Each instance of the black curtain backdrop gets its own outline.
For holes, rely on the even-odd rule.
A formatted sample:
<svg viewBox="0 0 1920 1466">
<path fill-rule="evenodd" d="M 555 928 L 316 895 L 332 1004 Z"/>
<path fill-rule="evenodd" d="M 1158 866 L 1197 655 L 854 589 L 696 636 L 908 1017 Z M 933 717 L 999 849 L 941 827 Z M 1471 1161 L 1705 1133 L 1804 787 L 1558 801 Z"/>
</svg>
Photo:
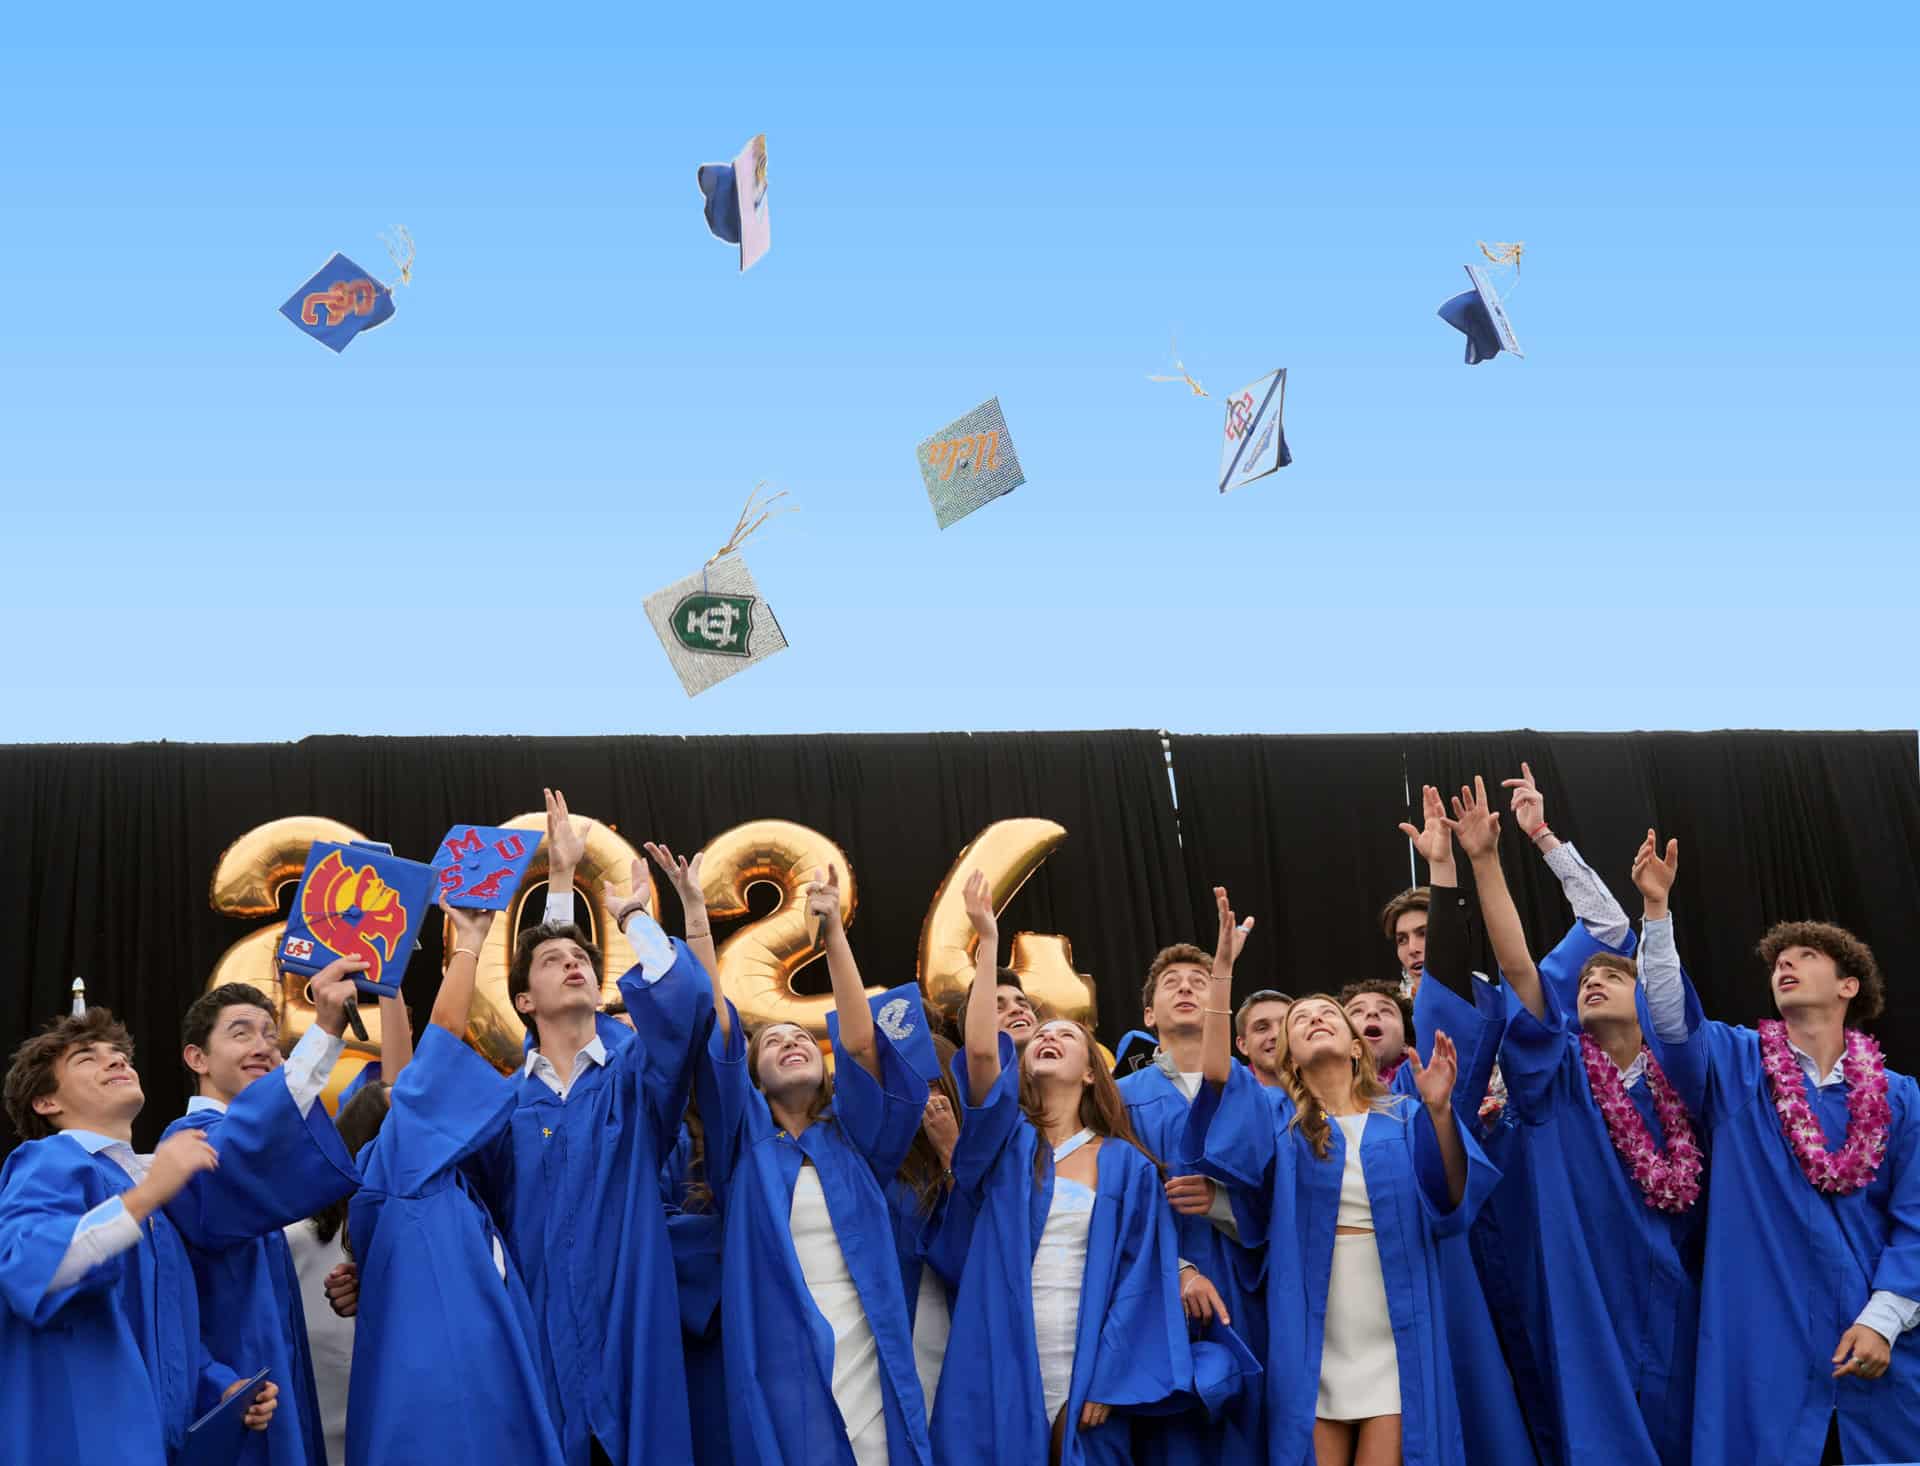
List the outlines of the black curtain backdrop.
<svg viewBox="0 0 1920 1466">
<path fill-rule="evenodd" d="M 1920 998 L 1905 983 L 1906 964 L 1920 945 L 1920 762 L 1914 733 L 1753 732 L 1602 734 L 1513 732 L 1372 737 L 1172 737 L 1188 894 L 1195 931 L 1212 929 L 1211 885 L 1226 883 L 1238 908 L 1261 919 L 1237 973 L 1236 996 L 1266 985 L 1298 994 L 1360 977 L 1392 977 L 1399 969 L 1375 918 L 1386 899 L 1409 883 L 1409 848 L 1395 827 L 1402 818 L 1417 824 L 1420 787 L 1431 782 L 1450 796 L 1479 772 L 1503 813 L 1511 795 L 1499 785 L 1527 762 L 1544 792 L 1549 826 L 1577 847 L 1636 920 L 1642 904 L 1628 872 L 1647 827 L 1681 842 L 1680 874 L 1672 902 L 1681 954 L 1711 1016 L 1747 1024 L 1772 1014 L 1767 977 L 1752 948 L 1772 922 L 1806 917 L 1840 922 L 1870 943 L 1888 980 L 1887 1012 L 1875 1027 L 1897 1068 L 1920 1063 Z M 1503 820 L 1503 864 L 1536 951 L 1556 941 L 1571 919 L 1557 881 L 1508 816 Z"/>
<path fill-rule="evenodd" d="M 7 1048 L 67 1007 L 75 973 L 133 1029 L 149 1103 L 135 1138 L 145 1145 L 183 1108 L 188 1087 L 178 1060 L 178 1020 L 222 951 L 257 925 L 212 912 L 207 887 L 221 850 L 250 828 L 283 815 L 330 815 L 420 858 L 455 821 L 493 822 L 539 807 L 542 784 L 564 788 L 575 811 L 613 823 L 632 844 L 656 837 L 685 852 L 746 819 L 787 818 L 821 831 L 848 852 L 862 889 L 851 941 L 869 981 L 902 982 L 912 973 L 923 915 L 959 849 L 993 819 L 1043 815 L 1071 834 L 1010 907 L 1002 928 L 1064 933 L 1097 986 L 1105 1039 L 1139 1024 L 1139 981 L 1154 950 L 1173 940 L 1212 941 L 1211 885 L 1228 884 L 1238 908 L 1260 919 L 1235 985 L 1302 992 L 1397 970 L 1375 913 L 1412 878 L 1408 847 L 1396 828 L 1424 781 L 1453 789 L 1479 771 L 1494 785 L 1529 761 L 1543 788 L 1551 827 L 1578 846 L 1636 917 L 1628 864 L 1648 824 L 1683 842 L 1675 907 L 1682 953 L 1713 1015 L 1749 1023 L 1771 1011 L 1753 943 L 1771 921 L 1805 916 L 1836 920 L 1871 942 L 1889 979 L 1889 1008 L 1877 1028 L 1897 1068 L 1920 1061 L 1920 1005 L 1904 986 L 1905 961 L 1920 943 L 1920 766 L 1914 733 L 1480 734 L 1202 738 L 1124 731 L 740 738 L 400 739 L 317 738 L 290 745 L 0 746 L 0 1040 Z M 1569 919 L 1552 874 L 1514 830 L 1503 848 L 1509 877 L 1535 943 L 1551 942 Z M 439 964 L 435 922 L 406 979 L 415 1011 L 429 1000 Z"/>
<path fill-rule="evenodd" d="M 491 823 L 540 807 L 542 785 L 562 787 L 574 812 L 613 823 L 634 847 L 654 838 L 688 854 L 725 829 L 753 818 L 787 818 L 822 832 L 847 852 L 861 890 L 850 938 L 868 981 L 896 984 L 912 977 L 922 922 L 938 885 L 964 844 L 994 819 L 1040 815 L 1063 823 L 1070 835 L 1004 914 L 1003 931 L 1059 932 L 1071 939 L 1077 968 L 1097 978 L 1104 1027 L 1112 1028 L 1152 951 L 1185 929 L 1175 817 L 1161 737 L 1150 730 L 1053 734 L 554 739 L 486 738 L 408 739 L 313 738 L 291 745 L 0 746 L 0 800 L 9 832 L 0 851 L 0 1037 L 8 1051 L 35 1027 L 68 1010 L 73 975 L 86 977 L 89 999 L 121 1013 L 134 1035 L 147 1103 L 135 1139 L 149 1146 L 190 1093 L 179 1058 L 178 1022 L 225 947 L 257 926 L 212 911 L 208 885 L 221 851 L 244 831 L 283 815 L 322 815 L 341 820 L 415 858 L 427 858 L 445 829 L 459 821 Z M 430 1001 L 438 974 L 438 923 L 431 921 L 404 983 L 417 1017 Z"/>
</svg>

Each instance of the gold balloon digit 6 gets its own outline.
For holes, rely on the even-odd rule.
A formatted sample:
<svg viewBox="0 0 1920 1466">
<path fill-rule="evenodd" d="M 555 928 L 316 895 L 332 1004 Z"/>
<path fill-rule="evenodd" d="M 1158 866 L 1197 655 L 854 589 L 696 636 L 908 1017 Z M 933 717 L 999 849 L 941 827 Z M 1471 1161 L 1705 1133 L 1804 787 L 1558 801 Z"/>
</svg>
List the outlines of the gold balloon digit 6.
<svg viewBox="0 0 1920 1466">
<path fill-rule="evenodd" d="M 526 1027 L 507 994 L 507 980 L 524 907 L 534 887 L 543 887 L 549 876 L 549 854 L 543 839 L 508 910 L 495 922 L 478 958 L 475 996 L 467 1034 L 468 1042 L 504 1073 L 513 1071 L 523 1062 Z M 629 886 L 631 863 L 639 857 L 631 845 L 604 823 L 590 819 L 585 839 L 585 852 L 574 877 L 575 894 L 587 902 L 589 932 L 604 952 L 603 1002 L 617 995 L 616 979 L 634 963 L 633 953 L 623 934 L 615 928 L 602 891 L 602 881 L 612 881 L 623 894 Z M 546 818 L 543 812 L 521 814 L 503 822 L 505 828 L 545 832 Z M 648 873 L 647 911 L 657 916 L 657 895 Z M 445 950 L 451 950 L 450 931 L 445 934 Z"/>
<path fill-rule="evenodd" d="M 971 983 L 977 939 L 965 913 L 963 889 L 967 874 L 978 868 L 989 878 L 993 908 L 998 916 L 1068 834 L 1064 826 L 1043 818 L 999 820 L 985 828 L 962 850 L 938 888 L 923 926 L 919 955 L 919 982 L 928 1002 L 952 1014 Z M 1073 1018 L 1095 1026 L 1097 1009 L 1092 978 L 1075 970 L 1070 942 L 1063 935 L 1022 932 L 1013 935 L 1007 965 L 1021 974 L 1025 990 L 1053 1016 Z"/>
<path fill-rule="evenodd" d="M 781 893 L 779 908 L 733 933 L 716 949 L 721 982 L 747 1029 L 777 1021 L 801 1025 L 825 1045 L 826 1017 L 834 1005 L 830 995 L 804 996 L 793 992 L 794 975 L 824 953 L 806 911 L 806 890 L 815 869 L 838 868 L 842 924 L 849 927 L 858 904 L 855 877 L 845 852 L 826 836 L 794 822 L 758 819 L 731 828 L 711 840 L 703 851 L 702 882 L 710 919 L 725 920 L 749 915 L 748 893 L 756 884 L 769 883 Z M 869 986 L 869 995 L 885 990 L 880 986 Z"/>
<path fill-rule="evenodd" d="M 210 905 L 219 913 L 243 919 L 278 915 L 281 891 L 299 881 L 312 846 L 319 842 L 346 842 L 366 838 L 358 831 L 338 821 L 318 816 L 291 816 L 267 822 L 241 835 L 220 855 L 210 887 Z M 285 923 L 279 920 L 236 941 L 215 962 L 205 987 L 208 991 L 230 982 L 255 987 L 275 1005 L 282 1049 L 287 1051 L 313 1023 L 314 1010 L 305 997 L 305 980 L 281 972 L 275 960 Z M 346 1052 L 334 1070 L 323 1098 L 330 1108 L 336 1095 L 379 1052 L 380 1032 L 377 1004 L 367 1003 L 360 1011 L 370 1039 L 363 1045 L 348 1035 Z"/>
</svg>

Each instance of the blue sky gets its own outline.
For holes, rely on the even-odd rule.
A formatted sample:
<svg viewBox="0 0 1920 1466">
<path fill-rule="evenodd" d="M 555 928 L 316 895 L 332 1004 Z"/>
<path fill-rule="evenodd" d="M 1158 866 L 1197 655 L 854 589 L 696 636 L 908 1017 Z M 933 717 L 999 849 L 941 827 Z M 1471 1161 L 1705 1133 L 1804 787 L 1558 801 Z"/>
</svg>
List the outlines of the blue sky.
<svg viewBox="0 0 1920 1466">
<path fill-rule="evenodd" d="M 1920 606 L 1912 401 L 1920 388 L 1916 24 L 1909 9 L 1580 12 L 1381 6 L 1307 19 L 1256 9 L 977 6 L 777 19 L 750 7 L 667 27 L 611 5 L 514 13 L 427 3 L 388 11 L 105 10 L 18 18 L 0 61 L 0 263 L 16 286 L 0 322 L 0 611 L 14 627 L 0 679 L 0 740 L 278 739 L 318 732 L 672 733 L 1156 725 L 1191 731 L 1914 725 Z M 638 610 L 644 595 L 699 568 L 760 478 L 800 506 L 752 542 L 748 559 L 793 649 L 689 701 Z M 276 306 L 335 249 L 384 270 L 379 232 L 408 225 L 420 254 L 394 320 L 335 358 L 278 317 Z M 1028 484 L 942 534 L 913 462 L 920 438 L 997 393 Z M 1472 367 L 1434 308 L 1462 287 L 1476 239 L 1527 241 L 1526 273 L 1509 306 L 1528 359 Z M 703 227 L 692 170 L 768 133 L 773 251 L 747 276 Z M 1293 467 L 1223 498 L 1214 491 L 1221 395 L 1284 365 Z M 1157 384 L 1171 327 L 1212 401 Z"/>
</svg>

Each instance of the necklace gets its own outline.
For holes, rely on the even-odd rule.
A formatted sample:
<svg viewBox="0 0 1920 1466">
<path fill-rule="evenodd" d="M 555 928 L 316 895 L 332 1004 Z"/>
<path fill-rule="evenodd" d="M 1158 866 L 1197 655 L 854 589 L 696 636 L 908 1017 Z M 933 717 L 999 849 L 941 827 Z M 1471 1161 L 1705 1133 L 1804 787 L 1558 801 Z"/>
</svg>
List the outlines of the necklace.
<svg viewBox="0 0 1920 1466">
<path fill-rule="evenodd" d="M 1848 1125 L 1844 1144 L 1836 1152 L 1827 1150 L 1825 1136 L 1808 1103 L 1804 1075 L 1789 1045 L 1784 1021 L 1770 1019 L 1759 1024 L 1763 1063 L 1782 1130 L 1808 1181 L 1817 1189 L 1830 1195 L 1847 1195 L 1872 1183 L 1886 1152 L 1891 1114 L 1883 1053 L 1876 1041 L 1858 1030 L 1846 1029 L 1841 1075 L 1848 1086 Z"/>
<path fill-rule="evenodd" d="M 1591 1093 L 1602 1115 L 1615 1150 L 1626 1163 L 1649 1208 L 1677 1214 L 1690 1210 L 1699 1197 L 1702 1159 L 1685 1106 L 1649 1050 L 1642 1046 L 1646 1082 L 1666 1137 L 1665 1152 L 1655 1147 L 1649 1130 L 1627 1092 L 1623 1076 L 1605 1049 L 1583 1032 L 1580 1046 Z"/>
</svg>

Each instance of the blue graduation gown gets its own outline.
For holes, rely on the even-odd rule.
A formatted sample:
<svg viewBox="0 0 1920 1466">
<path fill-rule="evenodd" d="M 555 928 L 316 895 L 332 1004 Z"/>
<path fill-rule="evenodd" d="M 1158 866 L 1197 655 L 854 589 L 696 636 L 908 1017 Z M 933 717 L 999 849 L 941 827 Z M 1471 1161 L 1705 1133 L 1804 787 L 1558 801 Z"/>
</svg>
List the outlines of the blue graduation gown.
<svg viewBox="0 0 1920 1466">
<path fill-rule="evenodd" d="M 1328 1157 L 1318 1160 L 1292 1121 L 1294 1106 L 1284 1091 L 1263 1089 L 1248 1070 L 1236 1065 L 1225 1087 L 1204 1086 L 1190 1113 L 1188 1146 L 1201 1154 L 1206 1170 L 1230 1184 L 1243 1238 L 1267 1241 L 1267 1459 L 1271 1466 L 1312 1466 L 1312 1440 L 1345 1141 L 1341 1126 L 1332 1122 Z M 1466 1466 L 1455 1386 L 1442 1326 L 1447 1310 L 1437 1243 L 1442 1236 L 1463 1233 L 1497 1176 L 1465 1123 L 1459 1121 L 1469 1174 L 1461 1204 L 1451 1207 L 1436 1134 L 1422 1107 L 1405 1116 L 1371 1115 L 1362 1134 L 1361 1152 L 1396 1347 L 1400 1385 L 1403 1459 L 1407 1466 Z"/>
<path fill-rule="evenodd" d="M 1216 1462 L 1234 1465 L 1264 1460 L 1264 1391 L 1243 1390 L 1214 1421 L 1201 1410 L 1135 1422 L 1135 1451 L 1140 1462 L 1185 1466 Z M 1206 1217 L 1173 1214 L 1179 1257 L 1192 1262 L 1220 1293 L 1237 1333 L 1260 1359 L 1265 1337 L 1261 1258 L 1226 1235 Z M 1190 1103 L 1175 1082 L 1155 1064 L 1140 1068 L 1117 1082 L 1137 1137 L 1165 1166 L 1169 1175 L 1193 1175 L 1200 1170 L 1198 1157 L 1183 1152 Z"/>
<path fill-rule="evenodd" d="M 352 1192 L 359 1176 L 325 1107 L 316 1100 L 303 1115 L 295 1105 L 280 1069 L 250 1083 L 224 1111 L 212 1107 L 193 1110 L 168 1127 L 166 1136 L 191 1128 L 201 1130 L 220 1156 L 218 1169 L 199 1174 L 165 1209 L 186 1242 L 198 1286 L 203 1332 L 212 1355 L 248 1376 L 265 1367 L 279 1388 L 278 1407 L 266 1432 L 248 1432 L 238 1466 L 326 1466 L 324 1438 L 298 1280 L 282 1227 L 315 1214 Z"/>
<path fill-rule="evenodd" d="M 1466 1457 L 1477 1466 L 1535 1466 L 1537 1457 L 1475 1259 L 1469 1228 L 1438 1238 L 1437 1250 L 1441 1287 L 1447 1303 L 1442 1316 L 1447 1351 L 1452 1368 Z M 1460 1062 L 1453 1095 L 1460 1124 L 1478 1132 L 1475 1117 L 1487 1092 L 1508 1016 L 1504 990 L 1473 978 L 1471 1004 L 1430 974 L 1415 996 L 1415 1026 L 1423 1062 L 1430 1060 L 1434 1032 L 1444 1030 L 1455 1043 Z M 1391 1089 L 1413 1104 L 1419 1103 L 1412 1066 L 1404 1062 L 1395 1073 Z M 1488 1193 L 1499 1190 L 1497 1176 Z"/>
<path fill-rule="evenodd" d="M 676 1280 L 658 1176 L 685 1114 L 693 1065 L 713 1018 L 711 982 L 698 960 L 676 939 L 674 965 L 650 986 L 632 969 L 619 983 L 634 1029 L 601 1014 L 595 1029 L 607 1052 L 607 1064 L 577 1066 L 565 1099 L 527 1072 L 513 1081 L 518 1099 L 506 1132 L 474 1155 L 471 1170 L 505 1232 L 531 1302 L 557 1430 L 567 1466 L 585 1466 L 595 1437 L 616 1466 L 692 1459 Z"/>
<path fill-rule="evenodd" d="M 1704 1194 L 1686 1214 L 1652 1209 L 1614 1146 L 1586 1074 L 1579 1025 L 1549 984 L 1543 1020 L 1516 1004 L 1502 1053 L 1510 1107 L 1528 1158 L 1518 1195 L 1529 1220 L 1514 1232 L 1530 1238 L 1543 1297 L 1521 1313 L 1532 1355 L 1555 1362 L 1547 1378 L 1555 1437 L 1580 1456 L 1635 1466 L 1685 1466 L 1691 1458 L 1691 1402 L 1699 1294 L 1699 1254 L 1706 1208 Z M 1657 1147 L 1667 1142 L 1646 1083 L 1627 1091 Z"/>
<path fill-rule="evenodd" d="M 745 1035 L 735 1014 L 727 1037 L 712 1033 L 701 1092 L 701 1112 L 707 1123 L 709 1167 L 721 1196 L 723 1217 L 722 1328 L 733 1409 L 731 1425 L 735 1459 L 743 1466 L 853 1466 L 853 1454 L 832 1389 L 834 1335 L 811 1298 L 791 1237 L 792 1194 L 803 1162 L 814 1165 L 844 1258 L 872 1330 L 879 1362 L 890 1462 L 930 1466 L 925 1406 L 914 1362 L 909 1314 L 883 1182 L 893 1178 L 917 1130 L 926 1104 L 926 1084 L 906 1066 L 883 1031 L 874 1032 L 882 1075 L 878 1081 L 850 1058 L 836 1063 L 831 1109 L 796 1139 L 778 1126 L 747 1071 Z"/>
<path fill-rule="evenodd" d="M 1920 1091 L 1912 1077 L 1888 1071 L 1889 1145 L 1871 1185 L 1845 1196 L 1827 1196 L 1809 1184 L 1780 1127 L 1755 1030 L 1705 1020 L 1690 980 L 1686 983 L 1688 1040 L 1665 1044 L 1654 1033 L 1641 995 L 1642 1027 L 1665 1070 L 1708 1132 L 1711 1199 L 1703 1265 L 1692 1437 L 1695 1462 L 1732 1462 L 1742 1466 L 1798 1466 L 1819 1459 L 1830 1421 L 1837 1411 L 1842 1452 L 1850 1463 L 1920 1460 L 1920 1344 L 1911 1330 L 1893 1342 L 1889 1372 L 1877 1380 L 1832 1377 L 1832 1353 L 1875 1289 L 1920 1299 Z M 1808 1103 L 1833 1150 L 1845 1142 L 1847 1084 L 1825 1089 L 1807 1084 Z"/>
<path fill-rule="evenodd" d="M 1037 1350 L 1031 1286 L 1033 1264 L 1052 1201 L 1054 1174 L 1049 1150 L 1036 1183 L 1035 1162 L 1043 1141 L 1019 1107 L 1017 1059 L 1010 1039 L 1000 1036 L 1001 1074 L 992 1091 L 975 1104 L 969 1086 L 964 1052 L 953 1059 L 965 1111 L 953 1162 L 956 1181 L 977 1208 L 932 1425 L 935 1459 L 943 1466 L 995 1466 L 1047 1462 L 1050 1436 Z M 1217 1410 L 1240 1388 L 1258 1389 L 1259 1364 L 1235 1335 L 1216 1326 L 1208 1342 L 1193 1344 L 1179 1298 L 1177 1236 L 1158 1170 L 1135 1146 L 1111 1138 L 1102 1142 L 1080 1305 L 1061 1466 L 1132 1461 L 1132 1414 L 1182 1412 L 1198 1402 Z M 1114 1407 L 1108 1422 L 1090 1431 L 1079 1428 L 1080 1413 L 1088 1400 Z"/>
<path fill-rule="evenodd" d="M 391 1107 L 379 1133 L 358 1157 L 364 1185 L 350 1202 L 348 1228 L 364 1300 L 356 1322 L 347 1429 L 347 1459 L 364 1466 L 430 1461 L 511 1461 L 517 1466 L 561 1466 L 560 1448 L 549 1414 L 544 1375 L 532 1352 L 537 1335 L 524 1286 L 510 1261 L 503 1281 L 493 1255 L 498 1229 L 460 1166 L 465 1158 L 506 1126 L 516 1101 L 512 1086 L 477 1053 L 441 1027 L 429 1025 L 391 1092 Z"/>
<path fill-rule="evenodd" d="M 0 1172 L 0 1431 L 0 1461 L 104 1461 L 120 1466 L 162 1466 L 178 1449 L 191 1422 L 239 1377 L 209 1357 L 202 1342 L 196 1289 L 185 1248 L 165 1213 L 156 1213 L 142 1226 L 142 1240 L 56 1294 L 46 1292 L 82 1215 L 133 1185 L 117 1164 L 89 1153 L 73 1138 L 57 1135 L 20 1145 Z"/>
<path fill-rule="evenodd" d="M 674 1264 L 688 1389 L 687 1411 L 695 1466 L 732 1466 L 729 1421 L 731 1407 L 725 1383 L 724 1347 L 720 1329 L 721 1275 L 723 1225 L 716 1196 L 699 1212 L 684 1209 L 691 1156 L 691 1134 L 683 1124 L 678 1141 L 660 1176 Z"/>
</svg>

